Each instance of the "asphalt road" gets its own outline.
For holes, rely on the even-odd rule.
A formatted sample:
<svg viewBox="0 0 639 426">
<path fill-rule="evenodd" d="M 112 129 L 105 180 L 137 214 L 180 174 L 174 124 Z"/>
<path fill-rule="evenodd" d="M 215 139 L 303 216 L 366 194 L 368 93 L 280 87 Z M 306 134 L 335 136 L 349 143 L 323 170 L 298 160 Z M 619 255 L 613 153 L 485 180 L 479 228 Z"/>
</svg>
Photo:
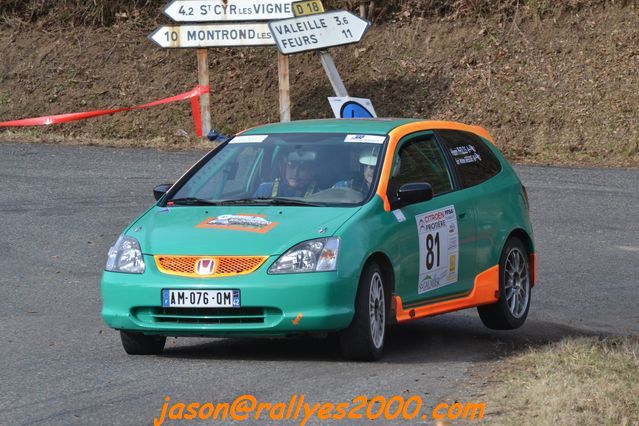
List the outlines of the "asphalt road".
<svg viewBox="0 0 639 426">
<path fill-rule="evenodd" d="M 288 401 L 295 392 L 314 402 L 349 400 L 358 395 L 420 395 L 430 407 L 443 398 L 457 398 L 465 394 L 468 375 L 477 362 L 493 360 L 505 351 L 552 341 L 565 336 L 594 332 L 639 334 L 638 284 L 639 246 L 639 171 L 534 167 L 516 167 L 529 191 L 538 251 L 539 283 L 534 292 L 530 316 L 524 328 L 513 332 L 495 332 L 483 328 L 474 310 L 426 319 L 390 329 L 385 359 L 374 364 L 345 362 L 323 340 L 171 339 L 163 357 L 129 357 L 122 350 L 117 333 L 101 323 L 99 281 L 107 250 L 124 227 L 151 203 L 154 184 L 172 181 L 203 154 L 103 148 L 0 144 L 0 243 L 0 387 L 0 424 L 150 424 L 159 413 L 166 395 L 174 401 L 231 401 L 240 394 L 251 393 L 264 402 Z"/>
</svg>

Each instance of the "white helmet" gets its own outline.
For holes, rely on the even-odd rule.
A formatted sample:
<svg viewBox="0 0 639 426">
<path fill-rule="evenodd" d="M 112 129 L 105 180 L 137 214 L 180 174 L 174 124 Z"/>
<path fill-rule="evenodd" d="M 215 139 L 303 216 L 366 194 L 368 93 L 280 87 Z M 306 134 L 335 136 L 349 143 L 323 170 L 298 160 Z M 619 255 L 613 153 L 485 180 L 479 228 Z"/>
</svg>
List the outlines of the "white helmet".
<svg viewBox="0 0 639 426">
<path fill-rule="evenodd" d="M 374 167 L 377 165 L 378 149 L 376 146 L 371 149 L 367 149 L 361 152 L 359 158 L 359 162 L 361 165 Z"/>
</svg>

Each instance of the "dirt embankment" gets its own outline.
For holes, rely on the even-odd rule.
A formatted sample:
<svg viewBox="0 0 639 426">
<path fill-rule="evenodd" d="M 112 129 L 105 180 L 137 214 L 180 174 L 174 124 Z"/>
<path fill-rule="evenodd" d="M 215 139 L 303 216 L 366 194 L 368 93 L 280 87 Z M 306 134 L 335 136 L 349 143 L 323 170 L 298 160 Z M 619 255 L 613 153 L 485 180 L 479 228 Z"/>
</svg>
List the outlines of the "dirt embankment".
<svg viewBox="0 0 639 426">
<path fill-rule="evenodd" d="M 332 54 L 351 95 L 371 98 L 379 115 L 456 120 L 486 126 L 510 159 L 526 162 L 639 167 L 639 9 L 636 1 L 605 2 L 594 7 L 537 14 L 524 7 L 513 15 L 422 17 L 403 15 L 374 25 L 360 45 L 332 49 Z M 154 28 L 154 23 L 133 25 L 125 21 L 105 28 L 51 26 L 8 19 L 0 26 L 0 121 L 37 116 L 134 105 L 184 92 L 196 86 L 196 59 L 194 50 L 161 50 L 145 38 Z M 257 124 L 279 120 L 276 48 L 210 49 L 213 126 L 228 134 Z M 78 143 L 106 143 L 122 146 L 152 145 L 166 147 L 195 146 L 189 103 L 183 103 L 44 128 L 0 130 L 0 140 L 51 140 Z M 304 54 L 291 57 L 292 119 L 332 116 L 326 97 L 333 95 L 317 55 Z"/>
</svg>

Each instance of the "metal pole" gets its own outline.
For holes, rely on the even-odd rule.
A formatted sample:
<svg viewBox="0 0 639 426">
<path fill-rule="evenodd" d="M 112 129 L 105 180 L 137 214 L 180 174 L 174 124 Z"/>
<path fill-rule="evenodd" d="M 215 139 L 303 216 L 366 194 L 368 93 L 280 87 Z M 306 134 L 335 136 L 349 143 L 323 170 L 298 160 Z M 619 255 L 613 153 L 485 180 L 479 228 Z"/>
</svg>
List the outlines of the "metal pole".
<svg viewBox="0 0 639 426">
<path fill-rule="evenodd" d="M 288 56 L 278 53 L 278 69 L 279 91 L 280 117 L 280 122 L 291 122 L 290 101 L 290 92 L 289 69 L 289 65 Z"/>
<path fill-rule="evenodd" d="M 360 17 L 365 19 L 367 15 L 367 8 L 368 0 L 360 0 L 359 4 L 360 16 Z"/>
<path fill-rule="evenodd" d="M 327 51 L 320 51 L 319 53 L 322 64 L 337 97 L 347 97 L 349 96 L 345 86 L 342 80 L 331 56 Z"/>
<path fill-rule="evenodd" d="M 202 137 L 206 138 L 211 129 L 210 100 L 210 96 L 208 92 L 200 95 L 200 108 L 202 132 Z M 201 86 L 208 86 L 210 83 L 209 74 L 208 53 L 207 49 L 198 49 L 197 52 L 198 74 L 198 84 Z"/>
</svg>

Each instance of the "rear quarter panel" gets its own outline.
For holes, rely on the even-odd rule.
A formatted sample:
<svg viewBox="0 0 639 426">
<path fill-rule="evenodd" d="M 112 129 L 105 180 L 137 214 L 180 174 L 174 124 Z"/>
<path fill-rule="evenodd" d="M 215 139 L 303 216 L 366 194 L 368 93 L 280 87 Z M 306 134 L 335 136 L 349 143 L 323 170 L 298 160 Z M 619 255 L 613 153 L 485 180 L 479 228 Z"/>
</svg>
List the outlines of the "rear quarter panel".
<svg viewBox="0 0 639 426">
<path fill-rule="evenodd" d="M 528 210 L 521 189 L 521 182 L 513 168 L 493 144 L 484 139 L 485 143 L 497 157 L 501 163 L 502 169 L 497 175 L 478 185 L 479 196 L 477 200 L 476 210 L 477 236 L 477 259 L 478 273 L 497 264 L 503 247 L 508 237 L 513 231 L 520 229 L 527 233 L 531 241 L 532 250 L 534 253 L 533 233 Z"/>
</svg>

